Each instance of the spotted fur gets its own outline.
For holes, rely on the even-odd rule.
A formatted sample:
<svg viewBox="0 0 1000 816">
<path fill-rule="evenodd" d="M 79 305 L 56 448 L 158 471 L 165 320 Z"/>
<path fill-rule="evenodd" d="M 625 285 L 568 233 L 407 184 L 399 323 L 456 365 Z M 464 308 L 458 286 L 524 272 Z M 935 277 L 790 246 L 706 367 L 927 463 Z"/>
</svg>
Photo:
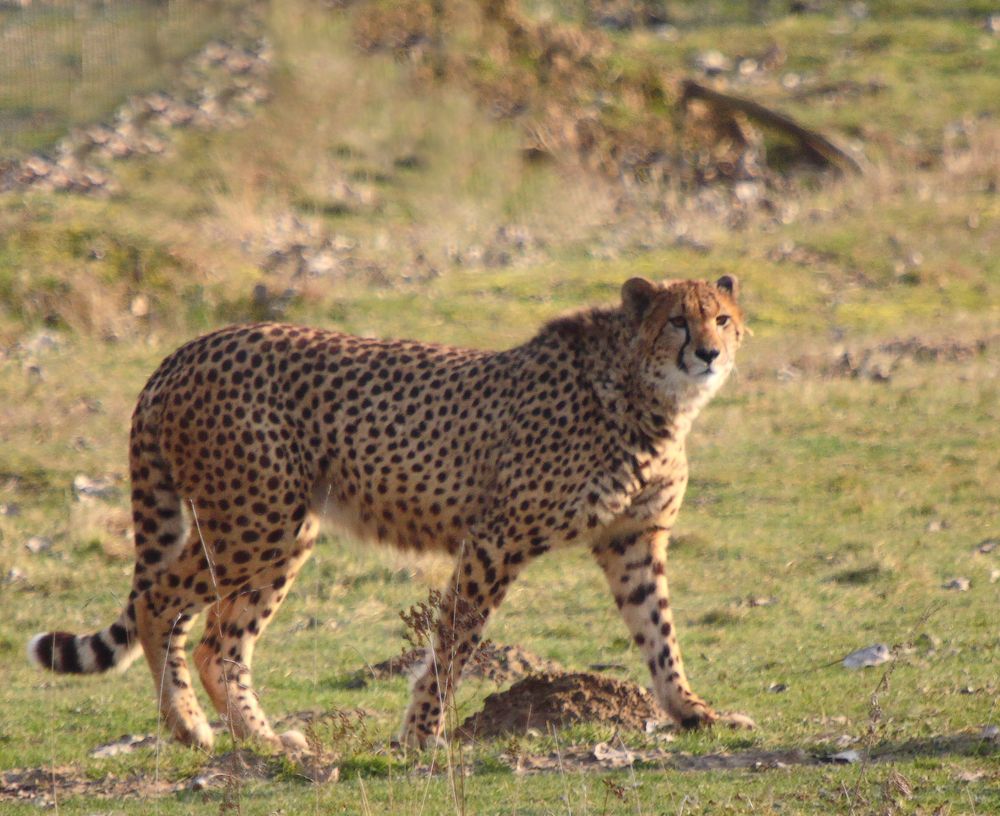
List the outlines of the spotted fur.
<svg viewBox="0 0 1000 816">
<path fill-rule="evenodd" d="M 581 312 L 553 321 L 522 346 L 494 353 L 403 341 L 369 339 L 286 325 L 266 324 L 229 327 L 187 343 L 163 362 L 139 396 L 133 418 L 130 457 L 136 560 L 132 591 L 118 620 L 100 632 L 80 637 L 57 631 L 33 637 L 28 652 L 36 663 L 59 672 L 96 672 L 125 663 L 142 646 L 157 686 L 161 713 L 178 740 L 208 749 L 213 735 L 193 690 L 184 644 L 193 621 L 207 607 L 209 619 L 193 659 L 210 699 L 237 735 L 276 744 L 299 745 L 300 735 L 275 736 L 253 690 L 250 672 L 254 644 L 275 614 L 316 541 L 319 519 L 325 515 L 357 536 L 412 550 L 445 550 L 457 559 L 436 635 L 403 721 L 402 741 L 418 746 L 441 736 L 444 706 L 489 617 L 527 562 L 550 550 L 580 543 L 589 547 L 606 574 L 614 599 L 649 668 L 659 702 L 679 722 L 688 728 L 711 723 L 716 715 L 688 686 L 678 646 L 666 579 L 667 542 L 688 482 L 684 442 L 694 417 L 729 375 L 744 331 L 734 280 L 727 276 L 715 283 L 627 281 L 620 306 Z"/>
</svg>

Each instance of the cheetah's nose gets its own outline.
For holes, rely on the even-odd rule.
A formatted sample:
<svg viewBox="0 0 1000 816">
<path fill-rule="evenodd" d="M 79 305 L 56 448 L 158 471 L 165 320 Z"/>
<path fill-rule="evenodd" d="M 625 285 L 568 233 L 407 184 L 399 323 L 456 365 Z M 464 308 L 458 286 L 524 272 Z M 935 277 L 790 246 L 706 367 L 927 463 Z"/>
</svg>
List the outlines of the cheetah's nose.
<svg viewBox="0 0 1000 816">
<path fill-rule="evenodd" d="M 695 351 L 695 355 L 709 365 L 719 356 L 720 352 L 718 349 L 713 349 L 699 348 Z"/>
</svg>

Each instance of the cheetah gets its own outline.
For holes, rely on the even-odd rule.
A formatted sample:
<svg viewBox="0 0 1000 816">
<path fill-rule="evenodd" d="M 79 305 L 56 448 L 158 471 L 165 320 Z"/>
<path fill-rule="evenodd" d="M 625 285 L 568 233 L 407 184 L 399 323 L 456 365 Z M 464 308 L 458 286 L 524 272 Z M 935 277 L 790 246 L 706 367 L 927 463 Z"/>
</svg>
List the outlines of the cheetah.
<svg viewBox="0 0 1000 816">
<path fill-rule="evenodd" d="M 668 541 L 688 482 L 685 441 L 695 417 L 729 376 L 746 329 L 733 276 L 715 282 L 627 280 L 618 305 L 584 310 L 551 321 L 525 344 L 499 352 L 351 336 L 324 330 L 266 323 L 225 328 L 193 340 L 166 358 L 138 396 L 130 434 L 130 478 L 136 554 L 132 590 L 116 622 L 83 637 L 57 631 L 34 636 L 28 654 L 38 666 L 64 673 L 93 673 L 127 665 L 142 650 L 151 669 L 164 722 L 177 740 L 209 751 L 214 736 L 193 689 L 185 645 L 196 615 L 207 607 L 207 625 L 192 658 L 208 695 L 235 737 L 290 750 L 304 747 L 301 733 L 275 734 L 252 687 L 251 665 L 255 643 L 273 618 L 314 546 L 323 516 L 355 536 L 417 551 L 445 550 L 456 562 L 425 664 L 415 678 L 399 741 L 418 748 L 443 739 L 446 706 L 488 620 L 527 563 L 548 551 L 583 543 L 601 566 L 621 615 L 647 664 L 658 702 L 685 729 L 710 725 L 718 716 L 688 685 L 669 601 L 666 565 Z"/>
</svg>

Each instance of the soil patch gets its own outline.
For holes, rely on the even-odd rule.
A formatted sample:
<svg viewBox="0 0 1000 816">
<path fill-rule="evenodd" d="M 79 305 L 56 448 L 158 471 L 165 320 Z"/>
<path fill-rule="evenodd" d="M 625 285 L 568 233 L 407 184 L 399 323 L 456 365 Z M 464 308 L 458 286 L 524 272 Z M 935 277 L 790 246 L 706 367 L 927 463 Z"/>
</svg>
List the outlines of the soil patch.
<svg viewBox="0 0 1000 816">
<path fill-rule="evenodd" d="M 124 776 L 109 775 L 99 779 L 91 778 L 73 765 L 47 768 L 15 769 L 0 774 L 0 801 L 29 801 L 44 807 L 52 807 L 56 801 L 72 796 L 107 798 L 160 796 L 178 790 L 178 784 L 167 780 L 155 780 L 143 774 Z"/>
<path fill-rule="evenodd" d="M 463 678 L 476 678 L 488 680 L 501 685 L 519 680 L 533 674 L 561 672 L 561 667 L 558 663 L 543 658 L 517 646 L 506 646 L 485 642 L 463 670 Z M 364 687 L 370 679 L 381 680 L 410 676 L 425 659 L 424 649 L 412 649 L 402 654 L 358 671 L 355 680 L 356 687 Z"/>
<path fill-rule="evenodd" d="M 822 763 L 823 759 L 801 749 L 779 750 L 749 750 L 732 753 L 726 752 L 698 755 L 661 748 L 634 751 L 621 746 L 616 748 L 606 743 L 598 743 L 593 746 L 569 746 L 559 751 L 543 755 L 505 755 L 503 759 L 516 774 L 528 774 L 554 772 L 586 772 L 596 770 L 611 770 L 629 767 L 654 767 L 683 771 L 704 771 L 740 769 L 763 770 L 777 769 L 798 765 L 813 765 Z"/>
<path fill-rule="evenodd" d="M 530 727 L 545 732 L 549 726 L 560 727 L 579 722 L 613 723 L 628 730 L 645 730 L 647 722 L 658 723 L 670 719 L 648 691 L 632 682 L 590 673 L 549 673 L 530 676 L 518 682 L 505 692 L 492 694 L 485 700 L 483 710 L 467 718 L 460 727 L 458 734 L 463 739 L 496 737 L 505 734 L 524 734 Z"/>
<path fill-rule="evenodd" d="M 978 733 L 968 732 L 879 745 L 869 753 L 857 750 L 830 755 L 825 737 L 814 751 L 798 747 L 774 750 L 753 748 L 743 751 L 697 754 L 660 747 L 632 750 L 619 740 L 588 745 L 571 744 L 548 754 L 504 753 L 500 759 L 517 774 L 586 772 L 636 767 L 672 769 L 682 771 L 748 770 L 763 771 L 793 766 L 863 762 L 891 763 L 916 757 L 972 757 L 980 760 L 998 755 L 1000 748 L 994 725 L 988 725 Z M 70 796 L 91 797 L 96 799 L 153 798 L 188 791 L 219 789 L 238 795 L 242 784 L 254 780 L 269 780 L 289 772 L 283 758 L 262 756 L 250 751 L 235 750 L 210 759 L 194 777 L 177 781 L 156 778 L 153 774 L 107 775 L 100 779 L 76 765 L 0 771 L 0 802 L 21 801 L 49 808 Z M 304 779 L 319 784 L 335 782 L 340 774 L 331 756 L 304 757 L 296 762 L 294 772 Z M 562 696 L 573 683 L 592 692 L 606 682 L 609 688 L 634 685 L 592 675 L 560 675 L 553 679 L 529 678 L 562 690 Z M 442 764 L 412 766 L 410 773 L 418 777 L 447 772 Z M 981 778 L 982 771 L 964 770 L 955 778 L 964 783 Z M 673 734 L 658 734 L 657 741 L 671 741 Z M 588 704 L 577 701 L 574 706 L 586 711 Z M 633 687 L 642 695 L 648 696 L 641 688 Z M 541 719 L 531 721 L 535 728 Z M 573 681 L 581 676 L 589 680 Z"/>
<path fill-rule="evenodd" d="M 159 778 L 151 774 L 107 775 L 101 778 L 95 778 L 80 768 L 72 765 L 49 768 L 15 769 L 0 774 L 0 801 L 28 801 L 43 807 L 50 807 L 69 796 L 91 797 L 101 799 L 132 797 L 151 798 L 187 791 L 200 791 L 212 789 L 238 789 L 241 784 L 252 781 L 273 779 L 286 768 L 284 760 L 277 756 L 263 756 L 252 751 L 239 749 L 213 757 L 194 777 L 177 781 Z M 320 783 L 336 782 L 340 774 L 329 756 L 303 757 L 295 766 L 296 773 L 307 780 Z"/>
</svg>

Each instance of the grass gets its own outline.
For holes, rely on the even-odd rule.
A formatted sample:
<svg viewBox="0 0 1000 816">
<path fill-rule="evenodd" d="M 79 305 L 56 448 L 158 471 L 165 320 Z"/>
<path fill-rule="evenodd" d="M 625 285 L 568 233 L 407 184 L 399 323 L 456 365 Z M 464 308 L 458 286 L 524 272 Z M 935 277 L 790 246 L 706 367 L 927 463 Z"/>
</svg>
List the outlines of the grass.
<svg viewBox="0 0 1000 816">
<path fill-rule="evenodd" d="M 516 127 L 489 120 L 462 86 L 415 84 L 407 65 L 352 51 L 349 19 L 293 2 L 271 8 L 268 23 L 279 54 L 273 100 L 250 130 L 181 136 L 167 159 L 141 160 L 116 168 L 126 193 L 109 201 L 9 193 L 0 196 L 0 578 L 19 575 L 0 589 L 0 768 L 70 769 L 82 778 L 188 779 L 207 767 L 208 758 L 172 744 L 104 760 L 89 756 L 93 747 L 126 733 L 157 732 L 149 675 L 140 664 L 121 676 L 77 678 L 37 675 L 22 660 L 25 637 L 44 629 L 92 630 L 112 619 L 128 586 L 130 545 L 123 530 L 128 416 L 139 388 L 165 353 L 199 330 L 255 315 L 254 286 L 291 291 L 283 316 L 355 332 L 499 348 L 528 339 L 541 322 L 571 307 L 614 300 L 625 277 L 740 276 L 753 331 L 732 381 L 703 415 L 690 442 L 691 480 L 669 564 L 680 637 L 694 687 L 721 709 L 748 712 L 760 725 L 756 732 L 682 735 L 665 746 L 679 755 L 794 749 L 825 756 L 849 746 L 883 758 L 870 765 L 804 765 L 754 770 L 679 771 L 647 762 L 630 771 L 512 773 L 504 757 L 556 753 L 616 737 L 608 726 L 594 725 L 471 746 L 465 783 L 420 773 L 429 755 L 400 759 L 385 750 L 409 695 L 404 679 L 353 685 L 356 670 L 400 652 L 404 635 L 398 615 L 447 579 L 449 564 L 366 549 L 329 531 L 258 650 L 255 682 L 273 719 L 292 712 L 365 709 L 364 728 L 320 734 L 340 755 L 341 783 L 313 785 L 294 767 L 223 790 L 137 794 L 109 801 L 82 795 L 59 800 L 60 813 L 202 813 L 238 805 L 240 812 L 545 813 L 668 813 L 991 812 L 998 809 L 997 744 L 978 737 L 997 717 L 996 556 L 975 549 L 999 530 L 997 341 L 963 360 L 901 361 L 887 382 L 827 375 L 815 362 L 904 337 L 972 342 L 1000 333 L 1000 210 L 996 188 L 995 49 L 980 49 L 982 8 L 970 3 L 943 17 L 927 7 L 872 3 L 870 17 L 831 37 L 832 15 L 785 15 L 772 3 L 766 28 L 727 3 L 710 19 L 691 19 L 671 47 L 640 32 L 619 36 L 629 59 L 675 65 L 720 40 L 735 55 L 777 39 L 787 51 L 786 70 L 810 70 L 832 81 L 887 76 L 886 89 L 855 104 L 779 101 L 809 124 L 857 135 L 872 152 L 873 167 L 862 179 L 795 183 L 735 225 L 670 186 L 622 192 L 571 167 L 523 164 Z M 595 663 L 624 665 L 618 676 L 648 681 L 596 567 L 582 550 L 539 559 L 516 583 L 488 634 L 579 670 Z M 282 226 L 294 216 L 309 234 L 351 245 L 349 271 L 312 278 L 259 270 L 268 247 L 289 239 Z M 526 225 L 532 246 L 506 266 L 453 262 L 454 252 L 493 245 L 499 226 Z M 838 664 L 850 650 L 880 642 L 897 648 L 892 666 L 850 672 Z M 121 494 L 89 505 L 74 499 L 71 482 L 80 474 L 114 476 Z M 460 713 L 472 713 L 495 687 L 472 681 L 460 693 Z M 337 198 L 340 181 L 375 191 L 368 203 Z M 638 751 L 659 745 L 656 736 L 622 733 L 625 744 Z M 33 555 L 23 545 L 36 534 L 52 539 L 52 549 Z M 955 140 L 946 125 L 964 117 L 976 123 Z M 4 813 L 33 813 L 38 805 L 4 801 Z M 140 293 L 152 304 L 148 315 L 134 315 L 130 306 Z M 972 581 L 967 593 L 941 587 L 959 575 Z M 780 83 L 767 80 L 761 98 L 778 101 Z M 705 249 L 675 240 L 680 223 Z"/>
</svg>

